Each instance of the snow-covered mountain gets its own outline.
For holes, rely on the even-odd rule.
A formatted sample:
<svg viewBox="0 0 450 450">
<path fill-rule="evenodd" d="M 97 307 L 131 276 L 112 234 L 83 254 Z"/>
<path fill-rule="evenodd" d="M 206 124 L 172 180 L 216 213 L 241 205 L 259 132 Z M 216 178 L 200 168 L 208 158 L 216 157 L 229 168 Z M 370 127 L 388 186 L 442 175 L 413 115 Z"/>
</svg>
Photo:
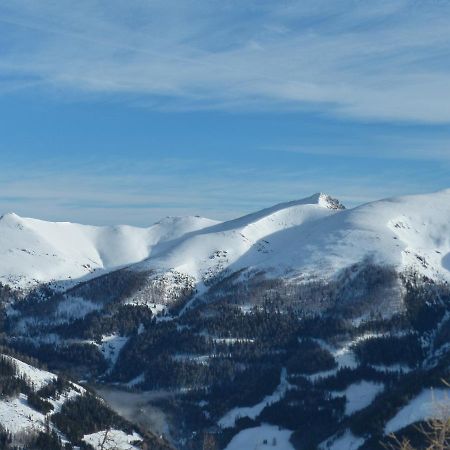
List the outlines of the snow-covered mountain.
<svg viewBox="0 0 450 450">
<path fill-rule="evenodd" d="M 375 264 L 392 266 L 400 270 L 410 267 L 432 278 L 450 278 L 450 190 L 440 192 L 427 195 L 401 197 L 373 202 L 351 209 L 344 209 L 330 197 L 320 194 L 299 201 L 282 204 L 238 219 L 202 229 L 180 239 L 175 245 L 135 266 L 136 269 L 149 268 L 160 270 L 173 270 L 192 276 L 199 282 L 205 281 L 211 273 L 226 270 L 232 272 L 244 269 L 263 270 L 279 275 L 295 273 L 300 276 L 325 277 L 338 275 L 344 269 L 368 259 Z"/>
<path fill-rule="evenodd" d="M 436 280 L 445 281 L 450 279 L 450 189 L 432 194 L 392 198 L 369 203 L 352 209 L 345 209 L 340 202 L 322 193 L 301 200 L 284 203 L 233 220 L 220 223 L 198 217 L 168 218 L 146 229 L 127 227 L 93 227 L 67 223 L 50 223 L 6 214 L 0 221 L 0 279 L 12 285 L 26 286 L 38 282 L 73 280 L 67 286 L 126 266 L 125 273 L 141 274 L 144 281 L 130 302 L 169 304 L 218 293 L 220 285 L 227 281 L 228 296 L 232 289 L 264 290 L 268 280 L 276 280 L 279 286 L 271 289 L 273 295 L 294 299 L 302 298 L 302 288 L 312 283 L 339 284 L 339 296 L 345 288 L 345 283 L 353 283 L 349 295 L 363 297 L 376 292 L 373 267 L 391 270 L 398 278 L 389 280 L 392 297 L 399 297 L 401 293 L 399 275 L 409 271 Z"/>
<path fill-rule="evenodd" d="M 100 275 L 106 271 L 137 262 L 149 257 L 154 249 L 164 242 L 185 234 L 216 223 L 217 222 L 198 217 L 168 217 L 148 228 L 140 228 L 128 226 L 102 227 L 89 226 L 65 222 L 52 222 L 20 217 L 12 213 L 0 217 L 0 281 L 13 287 L 28 288 L 44 282 L 75 280 Z"/>
<path fill-rule="evenodd" d="M 434 414 L 429 407 L 432 387 L 444 398 L 447 391 L 440 380 L 450 378 L 450 285 L 450 190 L 430 194 L 385 199 L 346 210 L 340 202 L 324 194 L 282 204 L 222 223 L 196 217 L 168 218 L 146 229 L 127 227 L 94 227 L 65 223 L 50 223 L 8 215 L 0 219 L 0 279 L 11 287 L 21 288 L 20 295 L 0 285 L 0 326 L 4 323 L 5 342 L 14 349 L 44 360 L 53 371 L 72 370 L 76 378 L 159 393 L 144 428 L 165 436 L 178 448 L 203 448 L 203 432 L 227 449 L 278 442 L 287 448 L 301 448 L 377 450 L 389 431 L 399 432 Z M 41 430 L 45 414 L 35 415 L 31 391 L 26 386 L 12 402 L 0 402 L 0 419 L 13 413 L 35 417 L 21 422 Z M 115 392 L 109 397 L 120 413 L 124 397 L 137 402 L 124 416 L 138 422 L 144 417 L 141 394 L 123 397 Z M 106 429 L 87 428 L 77 438 L 97 446 Z M 119 427 L 113 433 L 126 447 L 136 436 Z M 52 280 L 55 289 L 24 290 Z M 172 422 L 163 406 L 177 409 Z M 47 396 L 57 414 L 59 399 Z M 172 398 L 158 396 L 168 388 Z M 55 428 L 64 432 L 56 415 Z M 41 378 L 54 375 L 39 372 Z"/>
<path fill-rule="evenodd" d="M 302 200 L 281 204 L 241 218 L 207 227 L 187 234 L 169 243 L 160 251 L 155 251 L 150 258 L 131 266 L 131 270 L 146 273 L 151 287 L 159 285 L 158 298 L 164 303 L 182 300 L 181 292 L 189 292 L 185 297 L 208 299 L 245 297 L 248 304 L 269 297 L 299 304 L 300 309 L 305 307 L 303 299 L 308 296 L 308 310 L 320 300 L 322 309 L 347 301 L 364 301 L 385 308 L 383 302 L 389 298 L 389 310 L 401 306 L 403 290 L 401 275 L 414 273 L 438 281 L 450 280 L 450 189 L 427 195 L 398 197 L 369 203 L 352 209 L 345 209 L 339 202 L 324 194 L 318 194 Z M 139 304 L 146 301 L 156 302 L 155 296 L 149 296 L 149 290 L 142 289 L 144 294 L 139 296 Z M 310 287 L 318 284 L 321 288 L 312 292 Z"/>
<path fill-rule="evenodd" d="M 198 283 L 207 282 L 210 277 L 224 270 L 231 271 L 258 266 L 270 267 L 270 257 L 277 254 L 282 256 L 290 246 L 303 245 L 299 240 L 302 236 L 304 229 L 314 228 L 316 223 L 343 210 L 343 206 L 339 202 L 324 194 L 316 194 L 311 197 L 296 201 L 280 204 L 246 216 L 197 231 L 181 238 L 163 252 L 155 253 L 153 257 L 134 267 L 138 270 L 144 269 L 173 270 L 194 277 Z M 290 242 L 279 239 L 278 235 L 284 235 L 288 230 L 293 232 L 295 240 Z"/>
</svg>

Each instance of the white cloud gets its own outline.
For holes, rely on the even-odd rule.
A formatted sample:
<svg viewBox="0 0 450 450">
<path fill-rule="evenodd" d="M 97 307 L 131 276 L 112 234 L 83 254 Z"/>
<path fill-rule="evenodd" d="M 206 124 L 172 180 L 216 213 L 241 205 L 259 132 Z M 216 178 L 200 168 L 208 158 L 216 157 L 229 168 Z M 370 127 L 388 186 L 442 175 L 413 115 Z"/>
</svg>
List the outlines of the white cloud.
<svg viewBox="0 0 450 450">
<path fill-rule="evenodd" d="M 445 123 L 450 121 L 448 102 L 450 91 L 450 28 L 448 24 L 450 3 L 395 0 L 377 2 L 350 0 L 335 1 L 309 0 L 300 2 L 192 0 L 115 1 L 39 1 L 13 0 L 0 5 L 0 22 L 4 39 L 1 45 L 0 74 L 5 81 L 2 90 L 37 82 L 60 93 L 118 95 L 124 100 L 159 109 L 195 109 L 200 108 L 241 109 L 308 109 L 365 120 L 410 121 Z"/>
</svg>

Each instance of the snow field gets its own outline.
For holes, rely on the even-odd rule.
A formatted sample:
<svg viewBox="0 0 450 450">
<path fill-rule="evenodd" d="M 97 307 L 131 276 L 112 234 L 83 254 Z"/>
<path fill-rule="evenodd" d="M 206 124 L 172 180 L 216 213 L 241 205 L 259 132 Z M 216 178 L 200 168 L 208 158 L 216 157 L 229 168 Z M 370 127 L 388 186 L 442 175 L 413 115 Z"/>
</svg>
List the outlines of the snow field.
<svg viewBox="0 0 450 450">
<path fill-rule="evenodd" d="M 346 401 L 345 414 L 350 415 L 370 405 L 378 394 L 384 390 L 384 386 L 383 384 L 366 381 L 363 381 L 349 385 L 344 391 L 333 392 L 334 396 L 346 396 Z"/>
<path fill-rule="evenodd" d="M 433 389 L 429 388 L 423 390 L 420 394 L 413 399 L 395 415 L 392 419 L 388 421 L 385 427 L 385 433 L 388 434 L 395 432 L 407 426 L 416 422 L 426 420 L 434 417 L 439 418 L 444 412 L 447 416 L 450 411 L 450 389 Z"/>
<path fill-rule="evenodd" d="M 98 227 L 65 222 L 50 222 L 29 218 L 23 218 L 11 213 L 0 217 L 0 281 L 14 287 L 30 288 L 44 282 L 73 282 L 77 279 L 94 277 L 114 269 L 141 261 L 147 258 L 165 242 L 176 239 L 184 234 L 218 223 L 211 220 L 198 217 L 167 218 L 148 228 L 141 228 L 128 226 Z"/>
<path fill-rule="evenodd" d="M 46 416 L 30 407 L 27 403 L 27 396 L 23 394 L 19 394 L 18 398 L 0 400 L 0 424 L 14 435 L 14 434 L 28 430 L 34 430 L 39 431 L 44 429 Z M 19 375 L 24 376 L 32 387 L 36 391 L 45 386 L 56 379 L 56 375 L 47 371 L 32 366 L 8 355 L 4 355 L 16 365 Z M 73 388 L 63 393 L 56 398 L 47 399 L 53 406 L 51 413 L 58 412 L 64 402 L 79 395 L 86 390 L 80 386 L 73 384 Z"/>
<path fill-rule="evenodd" d="M 24 394 L 20 394 L 19 397 L 10 400 L 6 399 L 0 400 L 0 424 L 8 431 L 14 435 L 14 434 L 28 430 L 40 431 L 44 430 L 45 422 L 45 416 L 41 413 L 28 406 L 27 402 L 27 398 Z"/>
<path fill-rule="evenodd" d="M 82 438 L 85 442 L 91 445 L 97 450 L 103 449 L 106 450 L 138 450 L 140 447 L 134 445 L 132 443 L 141 442 L 143 438 L 136 433 L 129 435 L 120 430 L 112 429 L 97 432 L 92 434 L 86 435 Z"/>
<path fill-rule="evenodd" d="M 271 449 L 276 450 L 295 450 L 289 440 L 292 434 L 292 431 L 281 429 L 278 428 L 280 427 L 265 424 L 254 428 L 244 429 L 232 438 L 225 450 L 267 450 Z"/>
</svg>

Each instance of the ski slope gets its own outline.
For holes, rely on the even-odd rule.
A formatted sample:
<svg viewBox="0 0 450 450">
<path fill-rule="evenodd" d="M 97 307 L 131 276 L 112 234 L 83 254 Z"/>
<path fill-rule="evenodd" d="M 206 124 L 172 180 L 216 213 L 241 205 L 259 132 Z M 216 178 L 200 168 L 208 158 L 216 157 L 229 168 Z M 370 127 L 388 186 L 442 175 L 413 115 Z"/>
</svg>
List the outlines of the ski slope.
<svg viewBox="0 0 450 450">
<path fill-rule="evenodd" d="M 345 415 L 349 416 L 350 415 L 370 405 L 378 394 L 382 392 L 384 388 L 383 384 L 363 380 L 359 382 L 350 385 L 343 391 L 333 393 L 333 395 L 340 396 L 345 396 L 346 400 L 345 411 Z"/>
</svg>

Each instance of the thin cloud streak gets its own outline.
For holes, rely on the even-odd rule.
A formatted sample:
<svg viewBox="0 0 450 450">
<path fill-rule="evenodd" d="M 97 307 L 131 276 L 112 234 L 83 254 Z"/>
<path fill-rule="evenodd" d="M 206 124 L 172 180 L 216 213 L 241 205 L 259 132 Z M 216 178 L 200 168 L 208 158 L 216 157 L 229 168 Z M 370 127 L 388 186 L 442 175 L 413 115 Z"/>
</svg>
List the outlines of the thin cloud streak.
<svg viewBox="0 0 450 450">
<path fill-rule="evenodd" d="M 336 144 L 332 143 L 326 146 L 310 144 L 306 145 L 289 145 L 267 146 L 259 148 L 263 151 L 292 153 L 305 155 L 340 156 L 350 157 L 360 159 L 376 159 L 386 161 L 398 160 L 409 161 L 437 161 L 447 165 L 450 165 L 450 139 L 435 139 L 431 138 L 427 139 L 410 139 L 406 137 L 397 138 L 387 137 L 383 145 L 383 136 L 380 136 L 376 145 L 372 142 L 361 142 L 355 139 L 355 142 L 350 142 L 346 145 L 342 143 Z"/>
<path fill-rule="evenodd" d="M 60 172 L 54 167 L 47 170 L 40 168 L 38 173 L 31 168 L 22 168 L 0 178 L 0 211 L 7 212 L 12 210 L 20 215 L 59 221 L 71 221 L 95 224 L 112 224 L 123 223 L 147 226 L 167 215 L 199 215 L 221 220 L 229 219 L 281 202 L 306 197 L 318 191 L 323 191 L 339 198 L 350 206 L 389 196 L 417 192 L 417 180 L 413 173 L 405 169 L 403 173 L 388 169 L 372 174 L 353 175 L 350 180 L 347 173 L 337 169 L 333 163 L 327 168 L 311 168 L 305 167 L 268 169 L 245 167 L 237 174 L 232 167 L 214 161 L 203 165 L 201 174 L 189 175 L 190 169 L 194 170 L 199 161 L 186 160 L 183 173 L 181 161 L 172 161 L 173 171 L 167 171 L 167 162 L 139 162 L 140 170 L 136 171 L 132 164 L 110 164 L 106 171 L 97 164 L 76 167 L 70 171 Z M 435 169 L 430 167 L 428 175 L 424 169 L 420 173 L 427 176 L 421 185 L 423 191 L 437 176 Z"/>
<path fill-rule="evenodd" d="M 32 3 L 14 0 L 0 7 L 0 21 L 6 29 L 0 65 L 0 74 L 9 77 L 27 76 L 55 91 L 122 96 L 122 101 L 135 102 L 138 94 L 140 104 L 150 108 L 170 110 L 207 109 L 309 110 L 362 120 L 393 121 L 415 121 L 429 123 L 449 123 L 450 115 L 447 99 L 450 93 L 450 66 L 447 62 L 450 51 L 449 4 L 443 2 L 383 1 L 376 4 L 351 0 L 339 2 L 314 1 L 277 3 L 248 1 L 237 3 L 187 1 L 182 3 L 164 0 L 132 3 L 117 1 L 107 3 L 80 1 L 75 8 L 65 1 Z"/>
</svg>

